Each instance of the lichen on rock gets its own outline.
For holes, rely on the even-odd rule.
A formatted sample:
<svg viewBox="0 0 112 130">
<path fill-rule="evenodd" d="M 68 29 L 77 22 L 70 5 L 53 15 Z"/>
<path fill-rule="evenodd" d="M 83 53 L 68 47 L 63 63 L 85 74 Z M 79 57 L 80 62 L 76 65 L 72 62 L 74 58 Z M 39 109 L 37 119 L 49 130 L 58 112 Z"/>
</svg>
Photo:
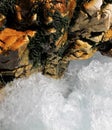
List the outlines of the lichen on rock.
<svg viewBox="0 0 112 130">
<path fill-rule="evenodd" d="M 26 76 L 35 71 L 40 71 L 44 74 L 50 76 L 54 78 L 58 78 L 62 76 L 66 70 L 68 65 L 71 60 L 81 59 L 87 59 L 94 55 L 95 51 L 100 51 L 102 55 L 112 56 L 112 0 L 1 0 L 0 3 L 0 84 L 4 84 L 16 78 Z"/>
</svg>

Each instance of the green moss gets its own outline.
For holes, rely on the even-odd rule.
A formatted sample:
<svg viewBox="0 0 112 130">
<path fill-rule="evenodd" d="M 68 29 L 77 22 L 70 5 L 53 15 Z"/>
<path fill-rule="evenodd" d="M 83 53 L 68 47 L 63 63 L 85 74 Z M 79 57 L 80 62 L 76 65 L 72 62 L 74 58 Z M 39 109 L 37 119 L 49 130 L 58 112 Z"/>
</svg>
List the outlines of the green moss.
<svg viewBox="0 0 112 130">
<path fill-rule="evenodd" d="M 8 27 L 14 22 L 12 21 L 15 14 L 15 11 L 14 6 L 17 0 L 0 0 L 0 14 L 4 15 L 5 17 L 6 15 L 6 20 L 3 26 L 3 27 L 0 28 L 0 30 L 2 30 L 6 27 Z"/>
<path fill-rule="evenodd" d="M 45 64 L 47 57 L 53 53 L 57 54 L 58 56 L 58 52 L 56 52 L 56 48 L 55 43 L 59 38 L 61 35 L 65 33 L 65 31 L 67 31 L 69 23 L 69 21 L 68 17 L 62 17 L 60 13 L 61 12 L 56 11 L 54 12 L 56 13 L 52 14 L 48 12 L 48 15 L 53 18 L 53 22 L 47 25 L 43 23 L 44 19 L 44 18 L 40 16 L 42 16 L 42 12 L 41 9 L 38 13 L 39 21 L 40 25 L 39 23 L 37 29 L 38 30 L 36 36 L 32 39 L 31 40 L 28 47 L 29 49 L 29 53 L 30 51 L 29 56 L 30 60 L 32 61 L 34 66 L 43 65 Z M 55 28 L 57 32 L 53 33 L 48 34 L 47 31 L 47 30 L 51 28 Z M 62 30 L 64 27 L 64 32 L 62 32 Z M 60 55 L 60 52 L 59 53 Z"/>
<path fill-rule="evenodd" d="M 29 52 L 29 58 L 33 63 L 33 65 L 37 67 L 40 63 L 41 65 L 41 59 L 42 47 L 41 46 L 42 38 L 41 34 L 37 33 L 35 37 L 31 39 L 29 45 L 28 44 Z"/>
<path fill-rule="evenodd" d="M 108 3 L 112 3 L 112 0 L 104 0 L 104 2 Z"/>
<path fill-rule="evenodd" d="M 4 14 L 5 16 L 8 15 L 8 12 L 12 12 L 13 14 L 14 10 L 14 4 L 15 4 L 17 0 L 0 0 L 0 13 Z"/>
</svg>

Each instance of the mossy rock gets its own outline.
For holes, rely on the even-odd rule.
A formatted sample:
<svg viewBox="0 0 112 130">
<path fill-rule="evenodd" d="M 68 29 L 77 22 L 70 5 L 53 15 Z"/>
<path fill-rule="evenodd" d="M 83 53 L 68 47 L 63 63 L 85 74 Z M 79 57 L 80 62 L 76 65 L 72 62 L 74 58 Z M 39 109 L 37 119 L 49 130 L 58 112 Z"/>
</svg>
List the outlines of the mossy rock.
<svg viewBox="0 0 112 130">
<path fill-rule="evenodd" d="M 111 29 L 112 23 L 112 4 L 111 0 L 87 0 L 89 1 L 83 0 L 84 1 L 76 0 L 30 0 L 1 0 L 0 3 L 0 84 L 5 84 L 10 81 L 11 81 L 15 78 L 19 78 L 25 76 L 27 76 L 36 71 L 43 72 L 41 73 L 54 78 L 59 78 L 63 75 L 66 70 L 68 65 L 71 60 L 81 59 L 87 59 L 94 55 L 95 51 L 100 51 L 102 55 L 112 56 L 112 27 Z"/>
</svg>

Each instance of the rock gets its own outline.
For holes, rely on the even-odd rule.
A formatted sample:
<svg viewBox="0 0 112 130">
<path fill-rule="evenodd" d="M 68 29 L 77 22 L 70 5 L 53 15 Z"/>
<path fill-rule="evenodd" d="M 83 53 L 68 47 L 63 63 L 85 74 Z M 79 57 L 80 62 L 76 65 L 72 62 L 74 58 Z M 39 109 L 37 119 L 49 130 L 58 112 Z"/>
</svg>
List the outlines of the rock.
<svg viewBox="0 0 112 130">
<path fill-rule="evenodd" d="M 89 0 L 91 1 L 81 0 L 78 1 L 74 0 L 60 0 L 56 1 L 52 0 L 19 0 L 21 1 L 15 0 L 1 0 L 0 3 L 0 84 L 2 85 L 7 83 L 15 78 L 19 78 L 25 76 L 27 76 L 36 71 L 42 72 L 44 74 L 54 78 L 60 78 L 65 72 L 68 65 L 71 60 L 80 59 L 87 59 L 94 55 L 95 51 L 100 51 L 102 55 L 112 56 L 112 2 L 105 0 Z"/>
<path fill-rule="evenodd" d="M 5 23 L 6 17 L 0 13 L 0 29 L 1 31 Z"/>
<path fill-rule="evenodd" d="M 0 92 L 0 103 L 3 101 L 6 96 L 6 93 L 4 89 L 3 90 L 3 86 L 0 86 L 1 87 Z"/>
<path fill-rule="evenodd" d="M 1 45 L 0 54 L 0 66 L 1 82 L 3 79 L 4 83 L 9 81 L 15 78 L 22 77 L 20 76 L 26 75 L 26 68 L 28 68 L 28 66 L 32 66 L 31 65 L 28 59 L 28 51 L 27 46 L 29 42 L 29 36 L 31 37 L 35 35 L 35 31 L 32 31 L 28 30 L 24 32 L 13 30 L 15 29 L 5 28 L 4 30 L 0 32 L 0 47 Z M 29 70 L 27 69 L 28 72 L 30 69 L 29 67 Z"/>
</svg>

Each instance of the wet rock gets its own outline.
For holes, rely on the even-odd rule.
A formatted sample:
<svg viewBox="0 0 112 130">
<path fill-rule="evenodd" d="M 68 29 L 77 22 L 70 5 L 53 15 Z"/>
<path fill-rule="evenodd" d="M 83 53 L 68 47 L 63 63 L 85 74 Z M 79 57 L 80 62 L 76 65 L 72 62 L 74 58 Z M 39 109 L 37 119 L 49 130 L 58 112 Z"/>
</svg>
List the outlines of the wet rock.
<svg viewBox="0 0 112 130">
<path fill-rule="evenodd" d="M 102 55 L 112 56 L 112 2 L 104 0 L 92 0 L 88 1 L 82 0 L 77 1 L 75 0 L 30 0 L 1 0 L 0 3 L 0 83 L 4 84 L 16 78 L 27 76 L 36 71 L 40 71 L 44 74 L 54 78 L 58 78 L 62 76 L 65 72 L 68 65 L 71 60 L 80 59 L 87 59 L 94 55 L 95 51 L 100 51 Z"/>
</svg>

